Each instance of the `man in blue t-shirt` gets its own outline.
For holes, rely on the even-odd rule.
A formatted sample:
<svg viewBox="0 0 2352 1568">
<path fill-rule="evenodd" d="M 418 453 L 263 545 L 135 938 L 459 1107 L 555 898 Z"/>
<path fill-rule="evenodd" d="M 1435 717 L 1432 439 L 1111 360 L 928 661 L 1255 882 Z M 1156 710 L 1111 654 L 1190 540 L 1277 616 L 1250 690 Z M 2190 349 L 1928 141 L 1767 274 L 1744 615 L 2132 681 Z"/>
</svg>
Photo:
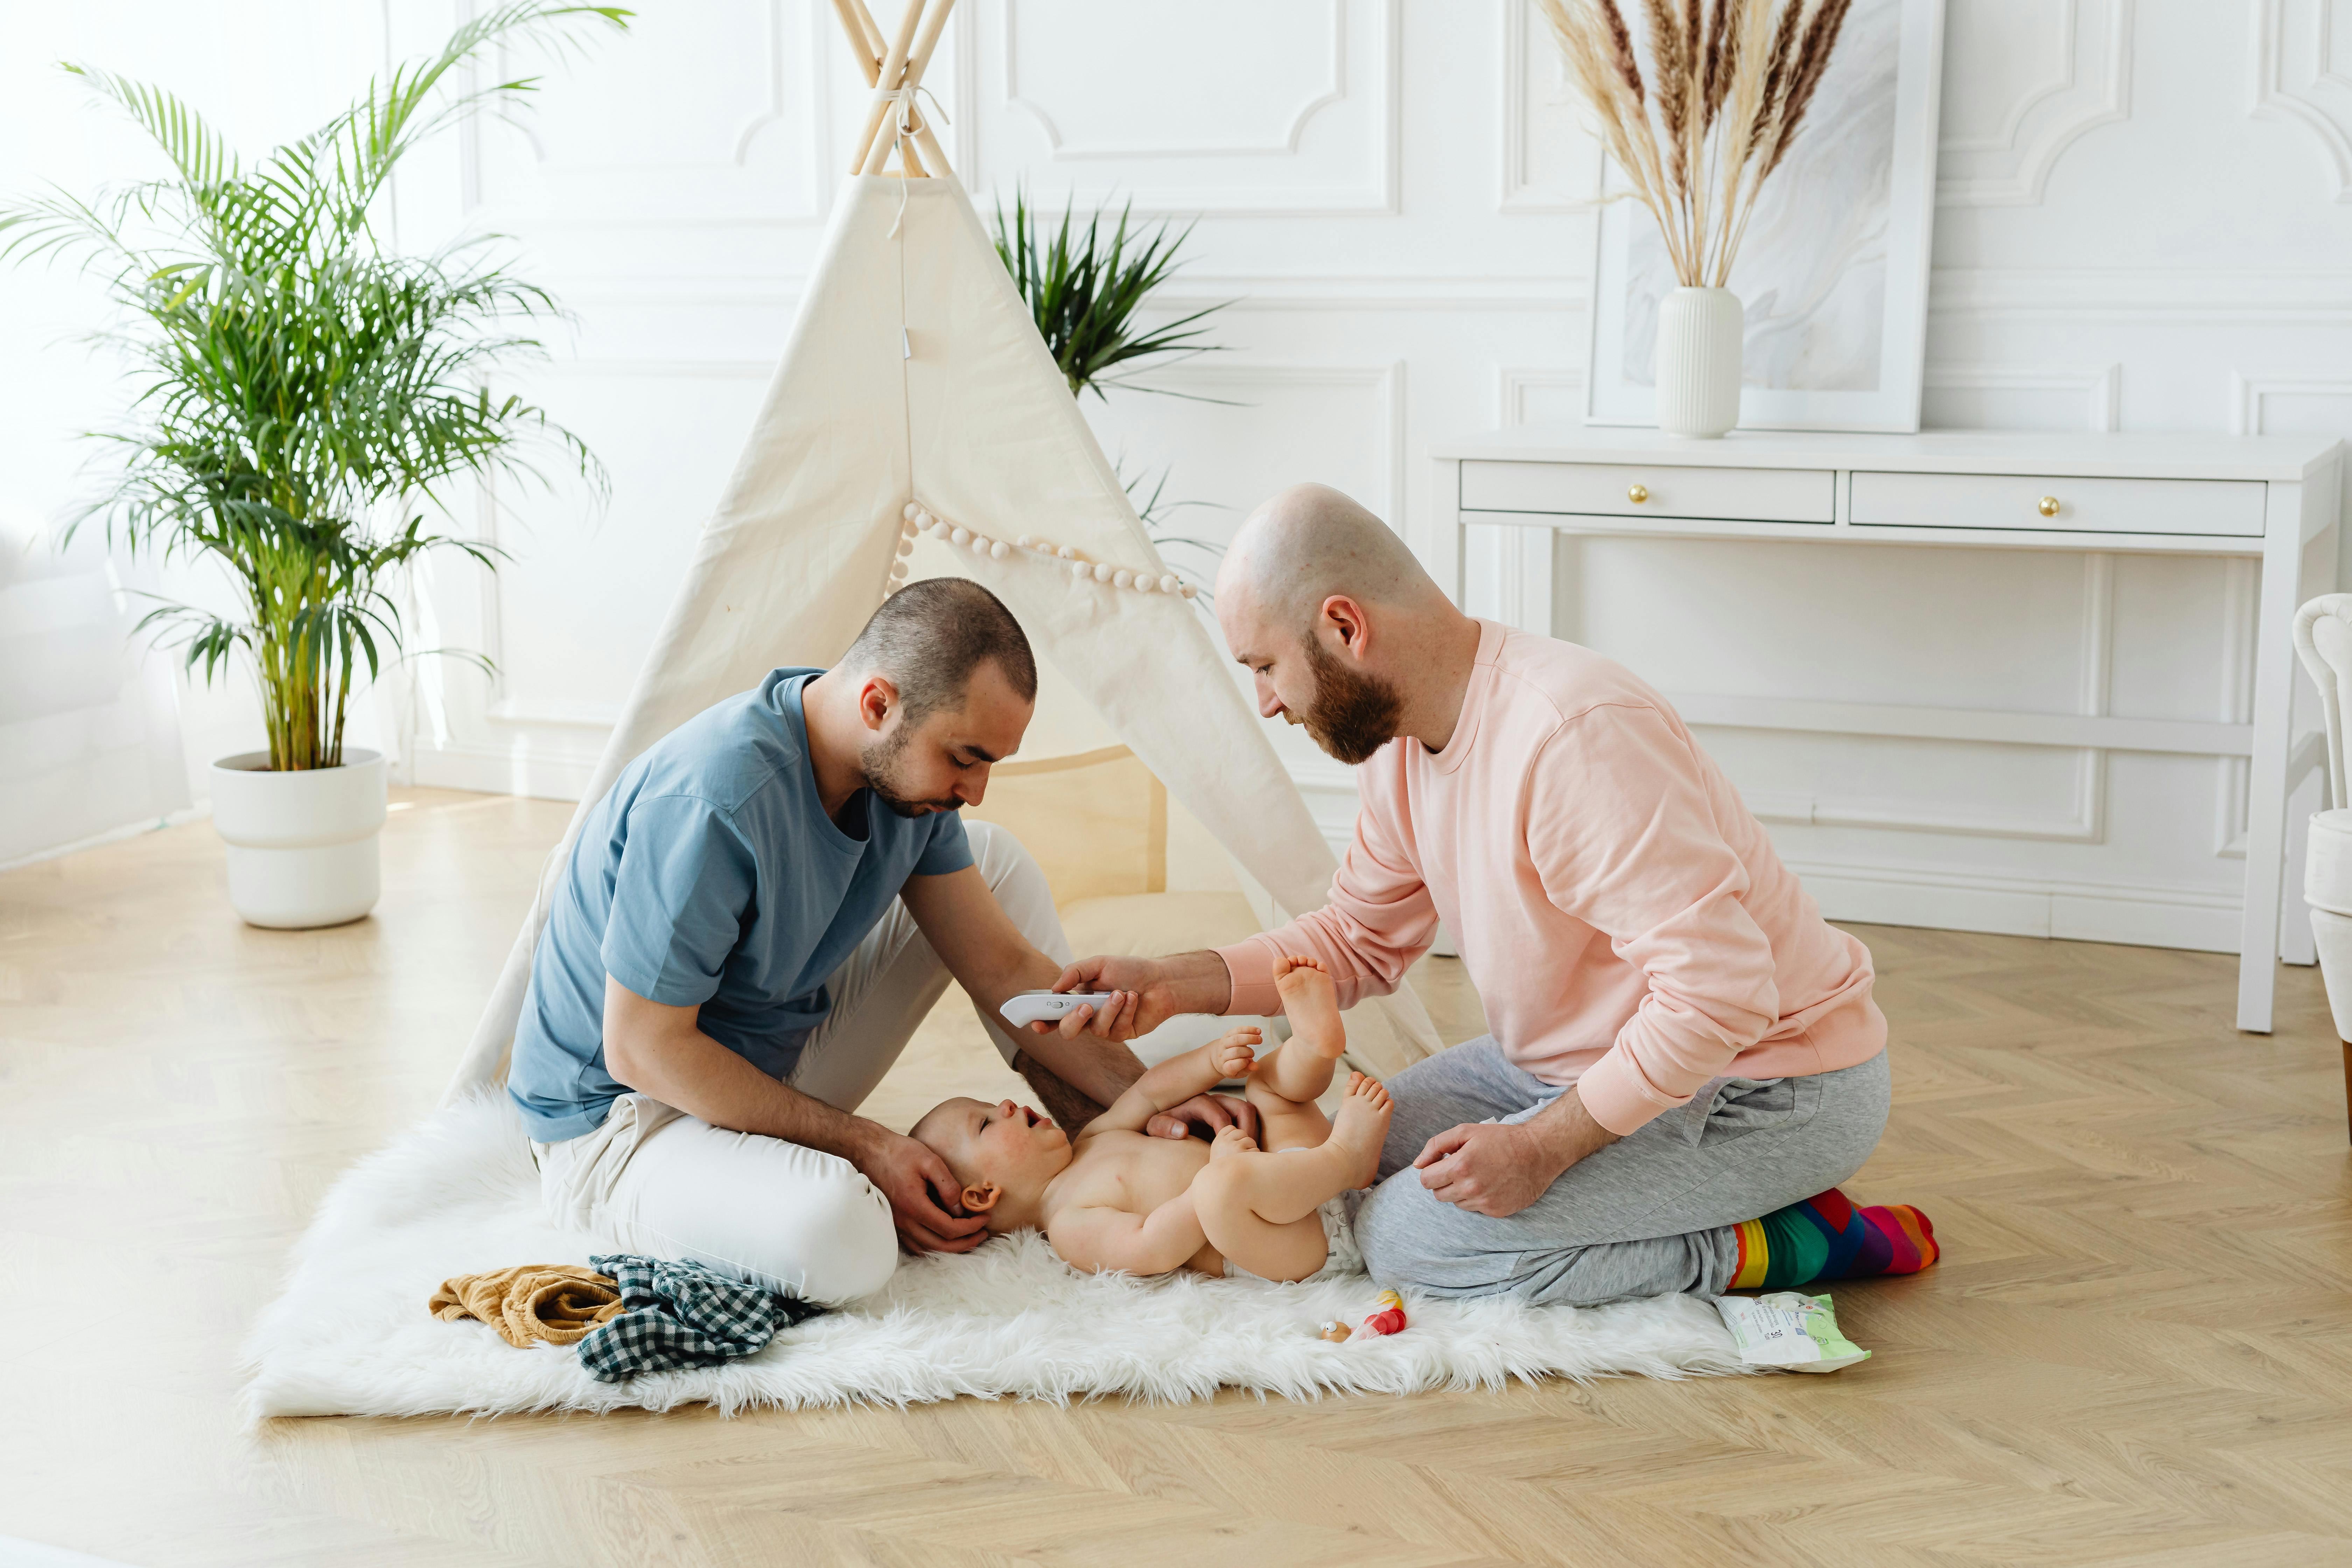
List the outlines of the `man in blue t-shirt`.
<svg viewBox="0 0 2352 1568">
<path fill-rule="evenodd" d="M 1080 1010 L 1021 1049 L 996 1010 L 1014 992 L 1051 987 L 1071 956 L 1041 871 L 1009 834 L 957 815 L 983 797 L 991 766 L 1017 748 L 1034 708 L 1036 665 L 1021 626 L 992 593 L 964 579 L 911 584 L 887 599 L 834 669 L 783 668 L 681 725 L 637 758 L 585 817 L 543 929 L 514 1043 L 508 1089 L 527 1123 L 550 1214 L 625 1251 L 691 1259 L 812 1300 L 842 1301 L 881 1287 L 899 1249 L 965 1251 L 986 1237 L 984 1217 L 961 1215 L 955 1177 L 929 1148 L 853 1113 L 953 978 L 969 994 L 1001 1050 L 1066 1121 L 1112 1100 L 1143 1068 L 1117 1036 L 1131 1032 L 1134 997 Z M 1246 1120 L 1246 1109 L 1204 1096 L 1154 1123 L 1163 1136 Z"/>
</svg>

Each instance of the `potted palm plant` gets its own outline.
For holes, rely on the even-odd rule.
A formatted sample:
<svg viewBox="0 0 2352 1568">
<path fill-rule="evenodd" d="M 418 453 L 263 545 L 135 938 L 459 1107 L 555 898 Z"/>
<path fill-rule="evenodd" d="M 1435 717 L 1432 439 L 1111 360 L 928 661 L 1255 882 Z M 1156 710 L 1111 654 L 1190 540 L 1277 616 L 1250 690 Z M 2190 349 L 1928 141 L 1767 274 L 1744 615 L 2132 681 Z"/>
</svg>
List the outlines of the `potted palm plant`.
<svg viewBox="0 0 2352 1568">
<path fill-rule="evenodd" d="M 209 681 L 241 664 L 257 679 L 268 747 L 219 760 L 211 770 L 215 820 L 226 845 L 231 904 L 252 925 L 302 929 L 360 919 L 376 901 L 386 773 L 382 754 L 344 744 L 345 713 L 355 684 L 400 655 L 404 629 L 392 588 L 408 564 L 433 550 L 455 551 L 495 569 L 492 549 L 427 522 L 448 485 L 469 477 L 538 477 L 536 453 L 550 449 L 599 488 L 604 474 L 581 442 L 521 397 L 492 391 L 493 376 L 541 350 L 533 323 L 562 313 L 550 295 L 500 266 L 478 235 L 417 257 L 384 247 L 373 222 L 395 166 L 415 145 L 482 108 L 529 93 L 530 79 L 476 84 L 469 68 L 490 47 L 535 37 L 561 41 L 580 22 L 625 26 L 628 13 L 607 6 L 499 5 L 459 27 L 435 56 L 404 64 L 320 129 L 247 163 L 187 104 L 163 89 L 68 65 L 154 141 L 170 172 L 81 199 L 62 191 L 0 205 L 0 257 L 73 258 L 105 281 L 120 320 L 95 338 L 126 355 L 135 392 L 122 426 L 95 435 L 121 458 L 103 496 L 83 514 L 131 551 L 209 558 L 225 572 L 236 605 L 230 613 L 163 602 L 143 619 Z"/>
</svg>

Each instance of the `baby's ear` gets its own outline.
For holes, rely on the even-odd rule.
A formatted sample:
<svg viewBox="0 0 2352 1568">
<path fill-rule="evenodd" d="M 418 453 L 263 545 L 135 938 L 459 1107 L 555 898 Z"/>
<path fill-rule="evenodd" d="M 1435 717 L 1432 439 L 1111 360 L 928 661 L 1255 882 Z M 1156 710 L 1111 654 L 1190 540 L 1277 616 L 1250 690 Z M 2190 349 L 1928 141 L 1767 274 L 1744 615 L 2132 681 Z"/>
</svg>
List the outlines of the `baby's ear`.
<svg viewBox="0 0 2352 1568">
<path fill-rule="evenodd" d="M 961 1194 L 961 1204 L 969 1214 L 983 1214 L 992 1209 L 1001 1198 L 1003 1190 L 993 1180 L 982 1183 L 967 1184 Z"/>
</svg>

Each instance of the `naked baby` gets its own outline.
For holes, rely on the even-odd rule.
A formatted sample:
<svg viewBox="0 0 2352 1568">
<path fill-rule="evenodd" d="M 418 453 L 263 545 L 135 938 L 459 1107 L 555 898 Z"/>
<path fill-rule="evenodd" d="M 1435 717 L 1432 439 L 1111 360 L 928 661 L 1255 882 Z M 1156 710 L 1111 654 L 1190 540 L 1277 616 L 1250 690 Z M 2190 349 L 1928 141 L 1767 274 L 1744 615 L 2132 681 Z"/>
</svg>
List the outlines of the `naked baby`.
<svg viewBox="0 0 2352 1568">
<path fill-rule="evenodd" d="M 1155 1275 L 1187 1267 L 1202 1272 L 1295 1282 L 1361 1267 L 1343 1205 L 1343 1194 L 1372 1184 L 1391 1117 L 1389 1094 L 1378 1081 L 1353 1072 L 1334 1119 L 1314 1103 L 1329 1085 L 1346 1038 L 1332 982 L 1318 962 L 1293 957 L 1276 961 L 1275 980 L 1294 1034 L 1288 1042 L 1259 1059 L 1260 1029 L 1248 1026 L 1150 1069 L 1074 1140 L 1049 1121 L 1009 1100 L 992 1107 L 967 1098 L 947 1100 L 923 1116 L 912 1135 L 941 1154 L 961 1184 L 966 1212 L 986 1214 L 992 1233 L 1039 1227 L 1060 1257 L 1079 1268 Z M 1212 1143 L 1146 1136 L 1149 1119 L 1227 1079 L 1238 1077 L 1261 1118 L 1263 1143 L 1229 1126 Z"/>
</svg>

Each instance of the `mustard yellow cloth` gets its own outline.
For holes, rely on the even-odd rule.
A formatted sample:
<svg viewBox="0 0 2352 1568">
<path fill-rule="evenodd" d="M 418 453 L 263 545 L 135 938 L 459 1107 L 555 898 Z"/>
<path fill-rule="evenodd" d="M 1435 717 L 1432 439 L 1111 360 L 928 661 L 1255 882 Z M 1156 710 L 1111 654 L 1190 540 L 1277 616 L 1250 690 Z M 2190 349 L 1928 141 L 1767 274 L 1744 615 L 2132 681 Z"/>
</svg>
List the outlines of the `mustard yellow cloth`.
<svg viewBox="0 0 2352 1568">
<path fill-rule="evenodd" d="M 437 1318 L 451 1321 L 472 1318 L 489 1323 L 510 1345 L 525 1349 L 536 1342 L 571 1345 L 623 1310 L 614 1279 L 579 1266 L 522 1265 L 490 1273 L 453 1278 L 444 1282 L 427 1305 Z"/>
</svg>

